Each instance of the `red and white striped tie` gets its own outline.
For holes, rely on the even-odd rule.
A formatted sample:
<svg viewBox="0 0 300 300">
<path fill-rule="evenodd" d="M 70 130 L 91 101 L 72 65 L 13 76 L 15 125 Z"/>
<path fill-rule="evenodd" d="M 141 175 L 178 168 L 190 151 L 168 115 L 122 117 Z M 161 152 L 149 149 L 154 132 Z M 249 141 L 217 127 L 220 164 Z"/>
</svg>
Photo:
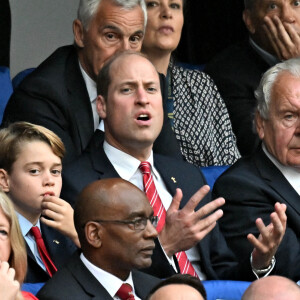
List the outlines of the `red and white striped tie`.
<svg viewBox="0 0 300 300">
<path fill-rule="evenodd" d="M 166 216 L 166 211 L 158 194 L 155 185 L 151 172 L 151 167 L 149 162 L 145 161 L 140 164 L 139 168 L 143 174 L 143 178 L 144 190 L 147 197 L 154 211 L 154 215 L 159 217 L 158 224 L 156 228 L 159 233 L 164 227 Z M 182 251 L 175 254 L 177 259 L 181 274 L 189 274 L 195 277 L 198 277 L 196 273 L 185 252 Z"/>
</svg>

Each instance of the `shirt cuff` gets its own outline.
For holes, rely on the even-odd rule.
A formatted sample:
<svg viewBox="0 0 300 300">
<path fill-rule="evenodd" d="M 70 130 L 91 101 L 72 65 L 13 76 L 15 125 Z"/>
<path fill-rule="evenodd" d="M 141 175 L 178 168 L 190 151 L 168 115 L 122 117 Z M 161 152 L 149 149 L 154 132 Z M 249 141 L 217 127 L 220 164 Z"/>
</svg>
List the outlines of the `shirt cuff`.
<svg viewBox="0 0 300 300">
<path fill-rule="evenodd" d="M 250 261 L 251 267 L 253 272 L 257 279 L 264 277 L 266 277 L 271 273 L 275 266 L 276 262 L 276 260 L 274 256 L 272 257 L 270 265 L 267 268 L 263 269 L 255 269 L 252 264 L 252 254 L 251 252 Z"/>
<path fill-rule="evenodd" d="M 178 273 L 180 272 L 178 271 L 175 263 L 174 256 L 170 257 L 167 255 L 165 251 L 160 242 L 159 241 L 162 250 L 163 250 L 163 252 L 169 263 L 173 268 L 177 274 Z M 159 238 L 157 239 L 159 240 Z"/>
</svg>

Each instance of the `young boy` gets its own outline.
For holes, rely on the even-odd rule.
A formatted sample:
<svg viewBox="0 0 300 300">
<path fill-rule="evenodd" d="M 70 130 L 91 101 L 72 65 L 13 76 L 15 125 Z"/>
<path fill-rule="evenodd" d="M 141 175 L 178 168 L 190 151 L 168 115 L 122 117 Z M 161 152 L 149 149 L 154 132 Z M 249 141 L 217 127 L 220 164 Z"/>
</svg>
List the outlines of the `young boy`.
<svg viewBox="0 0 300 300">
<path fill-rule="evenodd" d="M 73 221 L 73 210 L 70 205 L 59 197 L 62 185 L 61 171 L 62 167 L 62 160 L 65 150 L 64 145 L 57 135 L 44 127 L 24 122 L 17 122 L 4 129 L 0 130 L 0 188 L 9 195 L 13 202 L 17 213 L 23 236 L 26 242 L 28 265 L 28 269 L 25 282 L 45 282 L 62 266 L 76 249 L 75 243 L 79 244 Z"/>
</svg>

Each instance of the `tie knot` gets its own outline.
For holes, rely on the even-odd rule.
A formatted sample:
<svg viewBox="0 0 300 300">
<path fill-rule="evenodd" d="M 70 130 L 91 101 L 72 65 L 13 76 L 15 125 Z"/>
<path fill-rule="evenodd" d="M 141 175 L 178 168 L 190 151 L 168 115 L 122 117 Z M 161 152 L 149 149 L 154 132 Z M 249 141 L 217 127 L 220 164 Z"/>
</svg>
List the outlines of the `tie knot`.
<svg viewBox="0 0 300 300">
<path fill-rule="evenodd" d="M 132 288 L 130 284 L 125 283 L 123 284 L 122 284 L 120 288 L 116 294 L 121 300 L 132 300 L 136 299 L 134 297 Z"/>
<path fill-rule="evenodd" d="M 140 169 L 143 174 L 150 173 L 151 173 L 151 166 L 149 162 L 145 161 L 146 162 L 141 162 L 139 166 Z"/>
<path fill-rule="evenodd" d="M 33 226 L 30 230 L 30 231 L 34 237 L 35 239 L 39 239 L 42 238 L 41 235 L 41 233 L 38 227 L 37 226 Z"/>
</svg>

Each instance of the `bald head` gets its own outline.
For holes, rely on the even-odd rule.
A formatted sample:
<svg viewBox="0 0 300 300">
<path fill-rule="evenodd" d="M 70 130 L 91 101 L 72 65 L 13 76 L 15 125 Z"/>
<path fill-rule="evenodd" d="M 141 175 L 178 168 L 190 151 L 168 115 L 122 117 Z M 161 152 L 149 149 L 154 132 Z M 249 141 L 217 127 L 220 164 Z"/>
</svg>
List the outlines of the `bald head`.
<svg viewBox="0 0 300 300">
<path fill-rule="evenodd" d="M 75 227 L 79 237 L 82 246 L 86 244 L 84 229 L 84 226 L 88 221 L 100 219 L 113 219 L 122 204 L 124 204 L 130 199 L 134 197 L 143 201 L 147 206 L 148 201 L 144 193 L 135 186 L 129 182 L 120 178 L 113 178 L 109 179 L 104 179 L 93 182 L 84 188 L 79 195 L 76 204 L 74 211 L 74 219 Z"/>
<path fill-rule="evenodd" d="M 192 300 L 207 300 L 205 289 L 201 281 L 197 278 L 187 274 L 176 274 L 162 281 L 151 291 L 146 300 L 158 300 L 162 299 L 183 300 L 187 299 Z"/>
<path fill-rule="evenodd" d="M 300 299 L 300 287 L 294 282 L 287 278 L 279 276 L 271 276 L 262 278 L 253 282 L 247 289 L 243 295 L 242 300 L 296 300 Z"/>
</svg>

